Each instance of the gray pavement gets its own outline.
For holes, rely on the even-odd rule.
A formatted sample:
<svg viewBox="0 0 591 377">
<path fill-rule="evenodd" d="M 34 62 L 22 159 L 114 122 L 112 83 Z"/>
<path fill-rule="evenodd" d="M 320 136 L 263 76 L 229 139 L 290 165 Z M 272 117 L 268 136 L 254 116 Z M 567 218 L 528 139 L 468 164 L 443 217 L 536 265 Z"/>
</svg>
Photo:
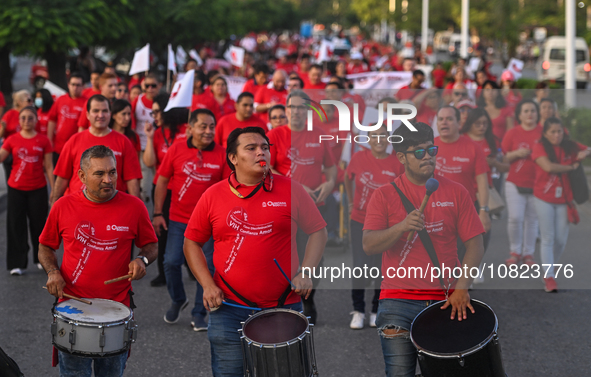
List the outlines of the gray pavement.
<svg viewBox="0 0 591 377">
<path fill-rule="evenodd" d="M 591 350 L 589 316 L 591 309 L 591 296 L 588 290 L 561 290 L 556 294 L 546 294 L 539 279 L 530 283 L 533 289 L 523 290 L 503 289 L 479 289 L 492 286 L 489 281 L 471 292 L 473 298 L 482 300 L 492 307 L 499 319 L 499 333 L 506 370 L 509 376 L 582 376 L 591 374 L 591 362 L 588 356 Z M 211 376 L 209 346 L 206 333 L 194 333 L 190 326 L 190 308 L 183 312 L 180 321 L 173 325 L 165 324 L 162 318 L 169 304 L 166 288 L 152 288 L 148 283 L 157 274 L 155 266 L 151 266 L 144 280 L 134 282 L 135 298 L 137 302 L 136 318 L 139 325 L 138 342 L 134 345 L 125 376 Z M 5 269 L 5 233 L 0 230 L 0 301 L 2 315 L 0 319 L 0 346 L 17 361 L 26 376 L 58 376 L 58 370 L 51 368 L 51 339 L 49 331 L 53 298 L 40 288 L 46 283 L 46 275 L 31 265 L 22 277 L 11 277 Z M 384 376 L 384 367 L 378 335 L 375 329 L 352 330 L 348 329 L 352 307 L 349 289 L 321 289 L 318 293 L 319 321 L 314 333 L 320 376 Z M 572 227 L 567 250 L 561 262 L 575 264 L 575 274 L 589 274 L 588 262 L 575 257 L 577 250 L 589 250 L 589 233 L 591 222 L 591 204 L 581 206 L 581 224 Z M 506 220 L 494 220 L 493 225 L 494 235 L 485 262 L 500 264 L 507 256 Z M 327 264 L 351 259 L 350 254 L 337 249 L 328 249 L 326 253 Z M 185 277 L 189 298 L 195 293 L 194 283 Z M 0 214 L 0 229 L 5 229 L 5 214 Z M 558 278 L 559 288 L 565 284 L 565 278 Z"/>
</svg>

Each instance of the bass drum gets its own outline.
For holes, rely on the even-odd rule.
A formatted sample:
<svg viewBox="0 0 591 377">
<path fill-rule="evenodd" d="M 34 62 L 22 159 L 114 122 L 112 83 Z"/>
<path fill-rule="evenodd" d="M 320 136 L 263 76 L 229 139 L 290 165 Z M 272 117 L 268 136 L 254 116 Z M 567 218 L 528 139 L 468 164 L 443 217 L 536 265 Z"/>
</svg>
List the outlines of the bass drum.
<svg viewBox="0 0 591 377">
<path fill-rule="evenodd" d="M 418 351 L 418 357 L 421 373 L 425 377 L 505 377 L 500 346 L 497 335 L 498 321 L 496 315 L 490 307 L 482 302 L 475 300 L 471 300 L 475 313 L 468 311 L 466 320 L 450 320 L 451 312 L 451 306 L 443 310 L 439 309 L 445 302 L 445 300 L 433 304 L 419 313 L 412 323 L 410 332 L 411 340 Z"/>
</svg>

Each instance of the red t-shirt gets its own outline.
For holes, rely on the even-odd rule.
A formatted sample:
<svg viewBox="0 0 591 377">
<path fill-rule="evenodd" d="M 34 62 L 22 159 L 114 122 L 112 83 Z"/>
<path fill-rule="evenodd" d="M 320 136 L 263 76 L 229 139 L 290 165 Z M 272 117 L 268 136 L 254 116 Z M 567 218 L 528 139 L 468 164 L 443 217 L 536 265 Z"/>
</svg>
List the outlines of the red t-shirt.
<svg viewBox="0 0 591 377">
<path fill-rule="evenodd" d="M 438 177 L 439 187 L 430 197 L 429 202 L 424 212 L 426 228 L 433 243 L 441 268 L 460 266 L 457 254 L 457 237 L 464 242 L 485 232 L 468 193 L 462 186 L 444 177 Z M 382 275 L 386 278 L 382 281 L 380 299 L 441 300 L 445 298 L 438 279 L 430 277 L 432 262 L 417 233 L 411 241 L 407 242 L 408 232 L 405 232 L 393 246 L 382 254 Z M 373 193 L 368 206 L 363 230 L 382 230 L 387 229 L 403 221 L 407 215 L 399 195 L 390 183 L 379 188 Z M 418 186 L 410 182 L 404 174 L 393 180 L 399 188 L 416 208 L 420 207 L 426 191 L 425 186 Z M 411 267 L 422 268 L 422 274 L 418 272 L 416 279 Z M 404 278 L 399 268 L 405 268 L 407 273 Z M 393 272 L 397 275 L 389 279 Z M 428 276 L 423 280 L 418 276 Z M 390 267 L 398 270 L 388 271 Z"/>
<path fill-rule="evenodd" d="M 3 94 L 4 93 L 0 92 L 0 107 L 5 107 L 6 105 L 5 99 Z"/>
<path fill-rule="evenodd" d="M 155 167 L 156 173 L 154 178 L 153 183 L 156 184 L 158 179 L 158 174 L 157 172 L 168 150 L 175 142 L 179 140 L 183 140 L 183 141 L 187 139 L 186 128 L 186 124 L 179 126 L 175 136 L 174 140 L 171 140 L 170 129 L 168 128 L 161 127 L 157 129 L 154 134 L 153 143 L 155 151 L 156 159 L 156 163 Z"/>
<path fill-rule="evenodd" d="M 170 220 L 187 224 L 198 201 L 205 191 L 214 184 L 228 177 L 231 171 L 226 162 L 226 150 L 214 142 L 207 148 L 201 151 L 201 159 L 198 155 L 199 150 L 193 146 L 189 147 L 190 139 L 173 144 L 166 154 L 158 170 L 159 175 L 170 179 L 168 187 L 172 192 L 170 211 Z"/>
<path fill-rule="evenodd" d="M 278 91 L 273 87 L 269 88 L 265 86 L 260 89 L 255 96 L 254 101 L 257 104 L 265 104 L 275 102 L 273 103 L 285 105 L 288 93 L 285 89 Z M 265 127 L 268 122 L 268 111 L 263 113 L 257 113 L 258 117 L 262 120 L 265 125 Z"/>
<path fill-rule="evenodd" d="M 230 191 L 229 184 L 226 180 L 219 182 L 206 191 L 199 201 L 192 215 L 185 233 L 185 237 L 199 243 L 206 243 L 213 234 L 215 245 L 213 260 L 215 270 L 214 281 L 228 299 L 241 303 L 240 299 L 233 294 L 221 280 L 220 276 L 245 298 L 256 303 L 261 308 L 275 307 L 279 298 L 289 285 L 275 264 L 273 258 L 277 261 L 288 276 L 294 276 L 299 266 L 295 236 L 298 227 L 309 235 L 324 228 L 326 224 L 310 197 L 299 184 L 277 174 L 273 178 L 273 186 L 270 192 L 261 189 L 250 199 L 241 199 Z M 255 187 L 240 185 L 233 174 L 230 178 L 231 183 L 242 195 L 247 196 Z M 284 303 L 293 304 L 301 300 L 292 290 Z"/>
<path fill-rule="evenodd" d="M 271 164 L 279 173 L 292 178 L 298 182 L 312 189 L 317 188 L 322 182 L 323 176 L 322 169 L 332 167 L 334 163 L 331 153 L 329 144 L 324 142 L 320 144 L 319 137 L 323 133 L 317 130 L 293 132 L 288 126 L 280 126 L 268 132 L 268 137 L 272 145 L 271 150 Z"/>
<path fill-rule="evenodd" d="M 219 106 L 215 100 L 213 99 L 211 95 L 204 91 L 202 94 L 192 96 L 191 112 L 197 109 L 203 108 L 208 109 L 214 113 L 215 119 L 218 123 L 220 119 L 220 113 Z"/>
<path fill-rule="evenodd" d="M 398 101 L 407 100 L 411 100 L 417 95 L 423 91 L 425 89 L 414 89 L 410 88 L 410 84 L 400 88 L 397 92 L 395 96 Z"/>
<path fill-rule="evenodd" d="M 459 139 L 452 143 L 445 143 L 440 140 L 440 137 L 435 138 L 434 142 L 439 148 L 436 160 L 436 167 L 435 174 L 438 176 L 444 176 L 454 181 L 463 185 L 468 191 L 473 202 L 476 202 L 476 176 L 489 172 L 490 170 L 483 151 L 470 139 L 462 134 Z"/>
<path fill-rule="evenodd" d="M 485 157 L 489 157 L 490 156 L 492 151 L 491 150 L 489 145 L 486 139 L 482 139 L 484 140 L 475 141 L 477 140 L 472 140 L 475 144 L 479 146 L 479 147 L 483 152 Z M 492 171 L 491 173 L 490 168 L 489 166 L 489 171 L 487 174 L 488 179 L 489 187 L 492 187 L 493 183 L 492 182 Z M 477 186 L 475 182 L 475 187 L 477 190 Z M 495 140 L 495 144 L 496 146 L 496 142 Z M 498 145 L 496 148 L 498 149 Z"/>
<path fill-rule="evenodd" d="M 249 79 L 244 85 L 241 92 L 249 92 L 255 96 L 257 95 L 258 91 L 266 86 L 266 82 L 264 85 L 258 85 L 254 79 Z"/>
<path fill-rule="evenodd" d="M 15 109 L 11 109 L 6 111 L 2 117 L 2 121 L 6 122 L 6 126 L 4 136 L 5 139 L 14 134 L 18 133 L 21 129 L 19 119 L 19 112 Z"/>
<path fill-rule="evenodd" d="M 94 95 L 98 95 L 101 94 L 100 88 L 99 90 L 95 90 L 91 87 L 83 90 L 82 95 L 84 97 L 88 98 L 88 99 Z"/>
<path fill-rule="evenodd" d="M 492 131 L 496 138 L 502 141 L 507 131 L 507 119 L 512 118 L 514 110 L 510 106 L 506 106 L 502 108 L 501 107 L 499 116 L 491 120 L 492 124 Z"/>
<path fill-rule="evenodd" d="M 238 128 L 251 127 L 259 127 L 266 132 L 267 128 L 264 122 L 260 120 L 257 116 L 252 116 L 248 119 L 244 121 L 241 121 L 236 118 L 236 112 L 222 117 L 216 125 L 215 130 L 214 140 L 216 144 L 220 145 L 224 148 L 228 147 L 227 146 L 227 139 L 232 131 Z"/>
<path fill-rule="evenodd" d="M 13 156 L 12 170 L 7 184 L 12 188 L 23 191 L 29 191 L 39 189 L 47 185 L 44 167 L 44 155 L 53 151 L 49 140 L 46 136 L 39 134 L 29 139 L 23 137 L 18 133 L 6 139 L 2 147 Z"/>
<path fill-rule="evenodd" d="M 59 249 L 62 239 L 64 243 L 64 252 L 60 272 L 66 283 L 64 292 L 78 297 L 111 299 L 129 306 L 129 292 L 132 284 L 127 279 L 105 286 L 104 281 L 128 274 L 133 242 L 139 248 L 157 241 L 146 207 L 140 199 L 119 191 L 111 200 L 98 204 L 87 199 L 81 190 L 70 195 L 60 198 L 51 209 L 44 229 L 39 239 L 40 243 L 55 250 Z"/>
<path fill-rule="evenodd" d="M 353 208 L 351 215 L 351 219 L 363 224 L 365 220 L 367 207 L 370 199 L 374 191 L 381 186 L 394 180 L 394 178 L 404 173 L 404 166 L 400 163 L 395 155 L 391 154 L 383 159 L 379 159 L 375 158 L 370 150 L 366 149 L 358 152 L 353 155 L 347 169 L 347 173 L 350 179 L 354 180 L 355 184 Z"/>
<path fill-rule="evenodd" d="M 423 102 L 419 108 L 416 116 L 415 119 L 416 122 L 422 122 L 432 127 L 435 122 L 434 121 L 437 115 L 437 110 L 435 110 L 427 106 Z"/>
<path fill-rule="evenodd" d="M 447 74 L 447 72 L 443 69 L 434 69 L 431 74 L 434 80 L 434 86 L 438 88 L 443 88 L 444 84 L 444 80 Z"/>
<path fill-rule="evenodd" d="M 231 114 L 236 112 L 235 103 L 235 101 L 230 98 L 228 94 L 224 101 L 221 105 L 216 101 L 212 94 L 211 96 L 215 103 L 217 107 L 217 111 L 218 112 L 214 111 L 214 114 L 219 114 L 219 118 L 215 119 L 220 119 L 225 115 Z"/>
<path fill-rule="evenodd" d="M 116 188 L 121 191 L 126 192 L 127 188 L 126 181 L 142 178 L 141 170 L 138 157 L 137 152 L 130 141 L 127 137 L 114 131 L 102 137 L 97 137 L 91 134 L 89 129 L 75 135 L 68 141 L 64 147 L 57 164 L 54 170 L 54 174 L 64 179 L 69 180 L 69 190 L 65 193 L 73 193 L 82 189 L 83 185 L 76 174 L 80 168 L 80 160 L 83 152 L 90 147 L 97 145 L 103 145 L 109 147 L 113 152 L 116 158 L 117 180 Z"/>
<path fill-rule="evenodd" d="M 560 204 L 564 204 L 573 200 L 572 190 L 568 174 L 563 174 L 549 173 L 545 171 L 536 163 L 535 171 L 534 196 L 539 199 L 549 203 Z M 555 155 L 559 164 L 564 165 L 570 165 L 576 162 L 576 153 L 567 155 L 561 147 L 557 146 L 553 146 Z M 543 145 L 540 143 L 536 143 L 533 148 L 531 157 L 533 161 L 541 157 L 548 157 Z M 587 146 L 577 143 L 579 150 L 586 150 Z"/>
<path fill-rule="evenodd" d="M 534 145 L 542 137 L 542 127 L 538 126 L 531 130 L 527 131 L 519 125 L 507 131 L 502 142 L 502 150 L 504 154 L 522 148 L 526 148 L 533 150 Z M 535 163 L 530 154 L 528 157 L 515 160 L 510 164 L 510 170 L 506 180 L 514 183 L 517 187 L 530 188 L 534 188 L 535 172 Z"/>
<path fill-rule="evenodd" d="M 346 68 L 347 70 L 347 74 L 355 74 L 369 72 L 370 70 L 366 63 L 364 62 L 363 62 L 359 64 L 348 63 Z"/>
<path fill-rule="evenodd" d="M 54 149 L 56 153 L 61 154 L 64 146 L 71 136 L 77 133 L 78 131 L 77 121 L 87 101 L 85 96 L 73 99 L 67 94 L 58 98 L 52 107 L 49 114 L 49 120 L 56 122 L 56 127 L 54 141 Z"/>
<path fill-rule="evenodd" d="M 47 135 L 47 128 L 49 120 L 49 114 L 51 110 L 47 112 L 43 112 L 41 108 L 37 109 L 38 122 L 35 129 L 39 133 L 43 135 Z"/>
</svg>

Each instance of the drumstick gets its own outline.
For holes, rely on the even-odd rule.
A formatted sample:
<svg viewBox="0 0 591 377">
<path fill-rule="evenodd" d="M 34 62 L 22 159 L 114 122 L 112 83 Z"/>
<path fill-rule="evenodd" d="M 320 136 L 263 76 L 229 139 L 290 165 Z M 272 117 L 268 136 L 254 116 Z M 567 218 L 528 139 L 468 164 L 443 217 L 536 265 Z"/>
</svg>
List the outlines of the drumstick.
<svg viewBox="0 0 591 377">
<path fill-rule="evenodd" d="M 297 289 L 297 287 L 293 284 L 289 278 L 285 273 L 281 267 L 276 259 L 274 257 L 274 261 L 277 266 L 282 274 L 289 283 L 294 289 Z"/>
<path fill-rule="evenodd" d="M 420 207 L 419 210 L 420 213 L 423 214 L 427 204 L 429 198 L 430 198 L 431 194 L 437 190 L 439 186 L 439 182 L 435 179 L 433 178 L 429 178 L 426 183 L 426 192 Z M 415 231 L 413 230 L 408 234 L 407 241 L 411 241 L 414 237 Z"/>
<path fill-rule="evenodd" d="M 78 301 L 89 305 L 92 305 L 92 302 L 87 300 L 82 299 L 68 294 L 67 293 L 63 293 L 63 297 L 64 297 Z M 48 287 L 44 286 L 42 288 L 47 290 L 47 288 Z"/>
<path fill-rule="evenodd" d="M 132 276 L 132 274 L 128 274 L 128 275 L 123 276 L 113 279 L 105 281 L 104 284 L 107 285 L 116 282 L 131 278 Z"/>
</svg>

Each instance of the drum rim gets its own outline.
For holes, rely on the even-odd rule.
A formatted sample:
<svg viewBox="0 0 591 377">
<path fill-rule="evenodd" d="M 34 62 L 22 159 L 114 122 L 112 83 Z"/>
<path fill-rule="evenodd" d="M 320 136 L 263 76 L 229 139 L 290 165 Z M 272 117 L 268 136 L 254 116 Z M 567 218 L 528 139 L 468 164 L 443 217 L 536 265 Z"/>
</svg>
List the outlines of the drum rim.
<svg viewBox="0 0 591 377">
<path fill-rule="evenodd" d="M 126 342 L 126 347 L 113 351 L 101 353 L 88 352 L 80 351 L 74 351 L 63 346 L 59 344 L 52 340 L 52 345 L 61 351 L 72 355 L 84 357 L 100 358 L 107 357 L 116 356 L 128 352 L 131 346 L 131 342 Z"/>
<path fill-rule="evenodd" d="M 63 315 L 55 309 L 57 305 L 55 305 L 52 309 L 52 312 L 55 319 L 59 319 L 69 324 L 78 326 L 91 327 L 101 328 L 102 327 L 112 327 L 120 325 L 125 325 L 129 323 L 133 318 L 133 310 L 125 305 L 117 301 L 99 298 L 86 298 L 86 299 L 95 301 L 97 300 L 113 302 L 117 303 L 122 305 L 130 311 L 129 315 L 122 319 L 114 321 L 104 322 L 85 322 L 67 317 Z M 61 302 L 58 305 L 73 300 L 69 299 Z"/>
<path fill-rule="evenodd" d="M 411 341 L 413 345 L 419 352 L 435 358 L 446 359 L 452 359 L 471 355 L 481 350 L 488 345 L 493 338 L 498 334 L 498 319 L 495 313 L 489 305 L 479 300 L 471 299 L 471 301 L 479 303 L 490 310 L 494 317 L 495 321 L 494 327 L 489 336 L 475 346 L 463 352 L 457 353 L 439 353 L 427 350 L 417 344 L 412 335 L 412 328 L 415 324 L 415 320 L 425 311 L 436 305 L 445 303 L 448 300 L 441 300 L 430 305 L 416 315 L 411 324 L 411 329 L 409 332 Z"/>
<path fill-rule="evenodd" d="M 248 342 L 248 344 L 253 344 L 258 347 L 269 348 L 276 348 L 281 347 L 288 346 L 297 342 L 301 341 L 300 337 L 301 337 L 307 333 L 311 333 L 310 324 L 307 317 L 301 312 L 290 309 L 282 308 L 273 308 L 264 310 L 249 317 L 242 325 L 242 329 L 239 330 L 242 334 L 241 338 Z M 259 317 L 265 314 L 271 313 L 273 312 L 286 312 L 297 315 L 304 319 L 307 325 L 305 331 L 299 336 L 289 340 L 281 342 L 275 343 L 264 343 L 252 340 L 252 339 L 245 335 L 244 330 L 248 323 L 257 317 Z"/>
</svg>

